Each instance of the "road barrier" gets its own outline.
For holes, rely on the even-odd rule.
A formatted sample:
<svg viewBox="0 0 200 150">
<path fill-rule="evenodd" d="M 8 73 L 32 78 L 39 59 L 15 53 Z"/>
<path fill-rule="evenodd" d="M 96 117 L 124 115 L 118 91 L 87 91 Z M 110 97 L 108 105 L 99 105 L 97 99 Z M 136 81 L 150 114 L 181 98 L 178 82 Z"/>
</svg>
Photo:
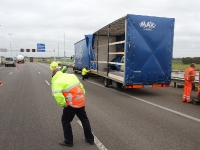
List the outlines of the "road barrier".
<svg viewBox="0 0 200 150">
<path fill-rule="evenodd" d="M 173 71 L 172 73 L 172 77 L 171 81 L 174 83 L 174 87 L 175 87 L 179 86 L 176 84 L 179 83 L 183 85 L 184 85 L 184 72 L 182 71 Z M 197 89 L 195 88 L 198 87 L 199 79 L 199 72 L 197 72 L 195 76 L 194 85 L 193 89 Z"/>
</svg>

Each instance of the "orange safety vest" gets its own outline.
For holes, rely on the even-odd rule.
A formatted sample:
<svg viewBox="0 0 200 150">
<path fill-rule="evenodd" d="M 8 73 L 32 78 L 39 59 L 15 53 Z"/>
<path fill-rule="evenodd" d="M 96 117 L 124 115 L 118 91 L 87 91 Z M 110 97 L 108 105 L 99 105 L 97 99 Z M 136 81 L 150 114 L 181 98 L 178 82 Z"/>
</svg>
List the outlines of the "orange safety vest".
<svg viewBox="0 0 200 150">
<path fill-rule="evenodd" d="M 184 74 L 184 78 L 185 80 L 194 81 L 195 79 L 195 75 L 196 73 L 193 67 L 189 67 L 188 70 L 187 68 Z"/>
<path fill-rule="evenodd" d="M 76 84 L 72 86 L 67 88 L 68 89 L 63 90 L 63 94 L 65 97 L 66 101 L 68 105 L 74 108 L 80 108 L 85 106 L 85 98 L 84 93 L 80 86 L 80 83 L 79 83 L 77 84 Z"/>
</svg>

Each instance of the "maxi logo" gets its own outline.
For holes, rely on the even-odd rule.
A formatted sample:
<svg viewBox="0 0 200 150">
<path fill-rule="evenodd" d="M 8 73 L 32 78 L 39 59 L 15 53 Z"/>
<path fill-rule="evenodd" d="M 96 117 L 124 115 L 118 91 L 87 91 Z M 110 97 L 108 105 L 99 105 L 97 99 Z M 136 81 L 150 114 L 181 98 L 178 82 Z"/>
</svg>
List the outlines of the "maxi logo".
<svg viewBox="0 0 200 150">
<path fill-rule="evenodd" d="M 75 56 L 77 60 L 78 58 L 78 61 L 81 61 L 83 53 L 82 48 L 81 46 L 76 49 L 76 53 Z"/>
<path fill-rule="evenodd" d="M 141 27 L 145 30 L 152 31 L 152 29 L 156 27 L 156 24 L 150 21 L 151 22 L 147 22 L 143 21 L 139 24 L 140 26 Z"/>
</svg>

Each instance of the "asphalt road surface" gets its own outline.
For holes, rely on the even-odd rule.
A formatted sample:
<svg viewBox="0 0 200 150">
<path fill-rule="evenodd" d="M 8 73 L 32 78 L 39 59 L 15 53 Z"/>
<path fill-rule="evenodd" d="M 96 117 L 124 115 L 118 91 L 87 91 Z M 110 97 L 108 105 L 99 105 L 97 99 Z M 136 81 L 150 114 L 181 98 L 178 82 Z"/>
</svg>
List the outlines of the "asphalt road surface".
<svg viewBox="0 0 200 150">
<path fill-rule="evenodd" d="M 153 88 L 139 89 L 133 89 L 123 90 L 125 89 L 105 88 L 101 77 L 91 77 L 85 81 L 80 80 L 83 84 L 86 90 L 86 111 L 90 121 L 93 133 L 95 136 L 95 145 L 89 145 L 85 141 L 80 121 L 75 117 L 72 123 L 74 138 L 74 146 L 71 148 L 59 146 L 58 142 L 63 141 L 63 135 L 61 123 L 62 107 L 58 106 L 52 96 L 50 84 L 51 76 L 48 64 L 34 63 L 27 62 L 19 65 L 19 69 L 12 67 L 0 67 L 0 78 L 3 84 L 0 88 L 0 150 L 60 150 L 64 149 L 85 150 L 150 150 L 200 150 L 200 106 L 184 103 L 181 101 L 183 89 L 175 88 L 171 87 L 154 89 Z M 194 97 L 197 92 L 193 91 L 192 96 Z M 71 68 L 67 73 L 73 73 Z M 81 79 L 80 74 L 76 75 Z"/>
</svg>

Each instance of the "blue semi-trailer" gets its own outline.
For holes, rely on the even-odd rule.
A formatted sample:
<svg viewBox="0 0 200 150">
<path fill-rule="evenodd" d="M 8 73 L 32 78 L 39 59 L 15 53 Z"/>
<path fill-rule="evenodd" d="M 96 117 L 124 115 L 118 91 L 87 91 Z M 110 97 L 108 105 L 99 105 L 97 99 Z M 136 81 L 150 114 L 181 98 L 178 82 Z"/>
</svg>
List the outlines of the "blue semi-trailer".
<svg viewBox="0 0 200 150">
<path fill-rule="evenodd" d="M 129 14 L 109 24 L 98 30 L 92 34 L 85 35 L 84 39 L 74 44 L 75 50 L 74 63 L 74 71 L 81 71 L 84 67 L 88 67 L 92 73 L 103 77 L 104 84 L 106 87 L 111 85 L 115 87 L 132 88 L 142 88 L 151 87 L 155 88 L 162 87 L 167 87 L 171 82 L 172 61 L 173 49 L 174 27 L 175 19 L 173 18 L 158 17 L 152 16 L 145 16 Z"/>
</svg>

